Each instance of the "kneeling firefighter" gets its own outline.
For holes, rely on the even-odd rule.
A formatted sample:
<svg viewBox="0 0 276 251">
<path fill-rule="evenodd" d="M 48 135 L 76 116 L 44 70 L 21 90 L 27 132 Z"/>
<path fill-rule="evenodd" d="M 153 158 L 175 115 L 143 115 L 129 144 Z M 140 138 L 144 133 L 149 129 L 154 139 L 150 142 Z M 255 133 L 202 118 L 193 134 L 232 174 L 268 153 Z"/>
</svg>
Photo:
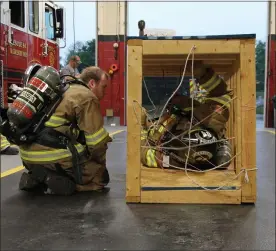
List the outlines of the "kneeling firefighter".
<svg viewBox="0 0 276 251">
<path fill-rule="evenodd" d="M 109 175 L 106 166 L 106 152 L 108 148 L 107 143 L 113 141 L 103 126 L 103 120 L 100 110 L 100 101 L 103 97 L 107 86 L 110 80 L 109 75 L 97 67 L 89 67 L 84 70 L 78 80 L 62 81 L 59 74 L 54 68 L 47 66 L 37 66 L 27 70 L 28 74 L 24 77 L 25 87 L 12 104 L 7 113 L 8 119 L 1 124 L 1 131 L 9 140 L 19 146 L 22 162 L 28 172 L 23 173 L 19 185 L 19 189 L 28 191 L 41 188 L 54 194 L 63 195 L 70 195 L 77 191 L 102 191 L 109 182 Z"/>
<path fill-rule="evenodd" d="M 192 100 L 191 97 L 178 95 L 173 98 L 166 112 L 160 119 L 160 123 L 156 126 L 156 122 L 150 123 L 146 115 L 145 110 L 142 111 L 142 125 L 143 129 L 141 133 L 141 161 L 145 166 L 152 167 L 166 168 L 173 166 L 184 167 L 188 152 L 189 140 L 191 148 L 188 160 L 188 164 L 200 168 L 205 168 L 211 166 L 219 166 L 220 169 L 226 168 L 230 165 L 232 154 L 231 144 L 226 139 L 226 124 L 229 118 L 229 113 L 230 103 L 232 98 L 231 91 L 227 90 L 227 86 L 224 80 L 214 72 L 212 68 L 201 64 L 195 71 L 195 77 L 198 82 L 198 87 L 193 79 L 190 82 L 190 96 L 194 95 L 193 106 L 193 114 L 192 127 L 189 138 L 189 132 L 191 117 L 191 104 Z M 160 147 L 158 149 L 159 144 L 163 144 L 164 150 Z M 174 135 L 178 135 L 178 139 L 173 139 Z"/>
</svg>

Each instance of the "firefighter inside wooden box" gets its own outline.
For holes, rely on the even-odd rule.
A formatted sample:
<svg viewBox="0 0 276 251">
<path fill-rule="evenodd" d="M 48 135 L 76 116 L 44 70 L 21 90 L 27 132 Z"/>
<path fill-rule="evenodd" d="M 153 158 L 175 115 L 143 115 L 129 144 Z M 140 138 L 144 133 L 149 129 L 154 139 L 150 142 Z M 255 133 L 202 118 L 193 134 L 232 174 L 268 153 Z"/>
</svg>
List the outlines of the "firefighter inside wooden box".
<svg viewBox="0 0 276 251">
<path fill-rule="evenodd" d="M 169 109 L 161 116 L 160 121 L 150 121 L 146 114 L 146 109 L 143 110 L 141 121 L 143 129 L 141 133 L 141 161 L 145 166 L 153 168 L 167 168 L 180 167 L 184 168 L 187 156 L 189 143 L 190 140 L 190 151 L 187 168 L 192 169 L 196 168 L 203 169 L 219 166 L 218 169 L 224 169 L 230 166 L 232 155 L 232 150 L 230 142 L 226 137 L 226 124 L 229 118 L 229 110 L 232 99 L 232 90 L 227 90 L 227 86 L 222 77 L 215 73 L 211 66 L 204 65 L 200 62 L 195 63 L 194 76 L 198 83 L 197 85 L 195 80 L 190 80 L 190 96 L 175 95 L 170 102 Z M 194 95 L 193 106 L 193 118 L 192 127 L 189 139 L 189 132 L 191 116 L 191 101 L 192 103 L 191 95 Z M 179 135 L 179 139 L 173 139 L 175 135 Z"/>
<path fill-rule="evenodd" d="M 70 195 L 76 192 L 87 191 L 107 191 L 106 187 L 109 182 L 109 175 L 106 165 L 106 152 L 108 148 L 108 144 L 112 139 L 104 128 L 104 124 L 100 109 L 100 100 L 104 97 L 106 88 L 110 82 L 110 76 L 99 67 L 87 67 L 82 73 L 78 79 L 76 78 L 70 82 L 62 80 L 58 71 L 49 66 L 43 66 L 33 72 L 26 82 L 26 86 L 12 104 L 7 113 L 8 120 L 1 124 L 0 129 L 10 142 L 14 142 L 18 145 L 23 165 L 29 171 L 23 173 L 19 184 L 19 189 L 27 191 L 41 191 L 58 195 Z M 23 128 L 31 128 L 22 133 Z"/>
</svg>

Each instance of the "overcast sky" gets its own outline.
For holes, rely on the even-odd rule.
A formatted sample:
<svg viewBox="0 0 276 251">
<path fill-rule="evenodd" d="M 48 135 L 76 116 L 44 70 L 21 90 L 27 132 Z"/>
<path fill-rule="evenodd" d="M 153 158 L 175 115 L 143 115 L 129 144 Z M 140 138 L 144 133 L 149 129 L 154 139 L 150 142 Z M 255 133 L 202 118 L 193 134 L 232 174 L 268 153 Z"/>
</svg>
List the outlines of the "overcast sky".
<svg viewBox="0 0 276 251">
<path fill-rule="evenodd" d="M 129 2 L 129 15 L 128 19 L 129 27 L 129 35 L 134 36 L 138 35 L 138 31 L 137 22 L 141 19 L 146 20 L 146 28 L 161 28 L 172 29 L 176 31 L 176 35 L 211 35 L 234 34 L 244 34 L 255 33 L 258 40 L 266 40 L 267 32 L 267 2 L 209 2 Z M 75 0 L 75 33 L 76 41 L 85 41 L 93 39 L 96 35 L 95 2 L 81 1 Z M 64 56 L 68 48 L 73 42 L 73 2 L 55 1 L 57 4 L 66 8 L 66 40 L 67 46 L 61 50 L 61 56 Z"/>
</svg>

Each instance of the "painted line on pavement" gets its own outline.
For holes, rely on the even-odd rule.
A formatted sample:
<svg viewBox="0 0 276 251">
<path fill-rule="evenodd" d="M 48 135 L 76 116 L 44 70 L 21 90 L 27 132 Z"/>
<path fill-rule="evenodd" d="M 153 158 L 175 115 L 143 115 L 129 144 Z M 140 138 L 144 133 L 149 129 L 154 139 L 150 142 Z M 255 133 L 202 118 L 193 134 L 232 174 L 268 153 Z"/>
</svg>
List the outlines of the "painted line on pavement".
<svg viewBox="0 0 276 251">
<path fill-rule="evenodd" d="M 25 166 L 19 166 L 8 170 L 1 173 L 1 178 L 5 177 L 18 172 L 26 168 L 23 167 Z"/>
<path fill-rule="evenodd" d="M 271 130 L 265 129 L 258 129 L 257 132 L 268 132 L 275 135 L 276 133 L 276 132 Z"/>
<path fill-rule="evenodd" d="M 13 168 L 3 172 L 1 172 L 1 178 L 8 176 L 23 170 L 25 169 L 24 166 L 19 166 L 14 168 Z M 117 130 L 119 131 L 115 131 L 111 133 L 108 134 L 111 136 L 118 134 L 125 131 L 126 130 Z"/>
</svg>

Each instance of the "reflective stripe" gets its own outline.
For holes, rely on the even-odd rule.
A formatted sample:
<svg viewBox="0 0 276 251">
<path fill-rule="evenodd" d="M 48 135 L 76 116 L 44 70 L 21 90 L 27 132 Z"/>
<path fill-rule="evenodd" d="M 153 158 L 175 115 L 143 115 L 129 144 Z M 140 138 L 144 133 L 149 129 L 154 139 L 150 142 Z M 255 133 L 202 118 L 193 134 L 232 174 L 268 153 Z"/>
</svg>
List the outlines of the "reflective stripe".
<svg viewBox="0 0 276 251">
<path fill-rule="evenodd" d="M 148 131 L 146 130 L 142 130 L 141 133 L 141 140 L 143 140 L 147 139 Z"/>
<path fill-rule="evenodd" d="M 19 150 L 22 159 L 31 162 L 50 162 L 55 161 L 69 157 L 73 156 L 72 155 L 70 151 L 66 149 L 49 150 L 37 151 L 28 151 L 21 149 Z M 75 145 L 75 146 L 78 152 L 79 153 L 83 152 L 86 149 L 80 144 Z"/>
<path fill-rule="evenodd" d="M 5 137 L 1 135 L 1 150 L 5 150 L 6 148 L 10 146 L 10 144 L 6 138 L 7 137 Z"/>
<path fill-rule="evenodd" d="M 148 133 L 148 131 L 146 130 L 142 130 L 141 133 L 141 135 L 147 135 Z"/>
<path fill-rule="evenodd" d="M 167 125 L 175 119 L 176 119 L 176 117 L 173 113 L 168 119 L 164 121 L 158 130 L 161 134 L 164 130 L 168 130 L 166 128 Z"/>
<path fill-rule="evenodd" d="M 209 100 L 217 102 L 227 107 L 228 108 L 230 108 L 231 97 L 230 96 L 226 94 L 227 95 L 224 95 L 219 97 L 215 97 L 207 98 L 206 101 Z"/>
<path fill-rule="evenodd" d="M 200 86 L 208 92 L 212 91 L 215 88 L 220 84 L 221 80 L 221 78 L 216 74 L 214 74 L 211 79 L 210 79 L 205 83 Z"/>
<path fill-rule="evenodd" d="M 69 123 L 71 122 L 66 119 L 53 115 L 52 115 L 49 120 L 45 123 L 45 126 L 52 127 L 56 127 L 61 126 L 67 123 Z"/>
<path fill-rule="evenodd" d="M 103 140 L 107 137 L 108 137 L 109 134 L 108 133 L 105 129 L 106 128 L 101 128 L 101 129 L 96 132 L 97 133 L 91 134 L 85 134 L 86 142 L 87 145 L 90 146 L 94 146 L 101 142 Z"/>
<path fill-rule="evenodd" d="M 194 81 L 192 80 L 191 79 L 189 83 L 190 87 L 190 96 L 195 96 L 197 88 L 197 87 Z"/>
<path fill-rule="evenodd" d="M 155 159 L 155 150 L 153 149 L 149 149 L 146 154 L 146 162 L 148 167 L 157 167 L 157 163 Z"/>
<path fill-rule="evenodd" d="M 191 111 L 193 109 L 190 107 L 182 109 L 185 111 Z"/>
<path fill-rule="evenodd" d="M 161 134 L 165 129 L 165 128 L 162 124 L 158 130 Z"/>
<path fill-rule="evenodd" d="M 201 103 L 203 102 L 207 91 L 202 88 L 202 86 L 200 86 L 199 85 L 198 90 L 196 85 L 191 79 L 190 84 L 190 97 L 192 97 L 193 96 L 195 100 L 196 100 Z"/>
</svg>

